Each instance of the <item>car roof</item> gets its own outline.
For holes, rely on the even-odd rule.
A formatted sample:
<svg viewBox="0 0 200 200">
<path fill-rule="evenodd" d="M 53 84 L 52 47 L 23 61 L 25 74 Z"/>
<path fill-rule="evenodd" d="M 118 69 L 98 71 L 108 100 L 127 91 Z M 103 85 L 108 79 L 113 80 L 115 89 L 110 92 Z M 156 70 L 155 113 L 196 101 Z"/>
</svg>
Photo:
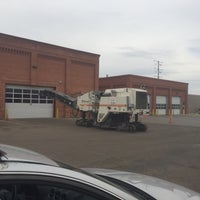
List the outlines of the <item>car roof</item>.
<svg viewBox="0 0 200 200">
<path fill-rule="evenodd" d="M 122 197 L 124 199 L 135 199 L 135 197 L 119 188 L 88 174 L 78 171 L 60 167 L 57 163 L 41 154 L 28 150 L 21 148 L 3 144 L 0 144 L 0 175 L 13 175 L 11 174 L 19 175 L 23 174 L 24 175 L 48 176 L 60 178 L 66 178 L 69 180 L 77 181 L 100 189 L 104 191 L 114 195 L 118 197 Z"/>
<path fill-rule="evenodd" d="M 58 166 L 58 164 L 52 160 L 43 155 L 36 152 L 21 148 L 9 145 L 1 144 L 0 145 L 0 162 L 22 162 L 33 163 L 49 165 L 54 166 Z"/>
</svg>

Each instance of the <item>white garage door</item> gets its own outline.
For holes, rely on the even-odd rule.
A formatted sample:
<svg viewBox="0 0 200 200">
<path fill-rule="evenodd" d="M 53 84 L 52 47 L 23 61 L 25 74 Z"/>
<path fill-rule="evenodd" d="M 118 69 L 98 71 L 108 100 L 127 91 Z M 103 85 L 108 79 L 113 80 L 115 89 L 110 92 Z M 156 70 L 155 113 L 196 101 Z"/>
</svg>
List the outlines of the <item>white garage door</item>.
<svg viewBox="0 0 200 200">
<path fill-rule="evenodd" d="M 165 96 L 156 96 L 156 114 L 159 115 L 166 115 L 167 111 L 167 97 Z"/>
<path fill-rule="evenodd" d="M 8 85 L 7 87 L 6 85 L 6 109 L 8 114 L 8 118 L 12 119 L 21 118 L 51 118 L 53 117 L 54 109 L 54 100 L 51 98 L 45 97 L 41 97 L 40 94 L 40 90 L 46 89 L 47 88 L 37 87 L 32 87 Z"/>
<path fill-rule="evenodd" d="M 147 95 L 147 97 L 148 109 L 151 110 L 151 95 Z"/>
<path fill-rule="evenodd" d="M 180 115 L 181 111 L 181 98 L 179 97 L 172 97 L 172 114 L 175 115 Z"/>
</svg>

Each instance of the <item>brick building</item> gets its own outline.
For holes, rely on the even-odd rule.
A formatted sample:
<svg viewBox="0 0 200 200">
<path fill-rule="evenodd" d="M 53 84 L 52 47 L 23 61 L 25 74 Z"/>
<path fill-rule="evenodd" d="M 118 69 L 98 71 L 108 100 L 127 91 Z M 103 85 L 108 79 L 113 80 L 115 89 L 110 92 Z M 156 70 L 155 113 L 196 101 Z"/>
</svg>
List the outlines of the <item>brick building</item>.
<svg viewBox="0 0 200 200">
<path fill-rule="evenodd" d="M 3 34 L 0 33 L 0 119 L 4 119 L 5 117 L 14 118 L 54 117 L 57 113 L 60 117 L 65 117 L 70 116 L 71 110 L 58 102 L 54 102 L 54 100 L 50 98 L 43 98 L 39 95 L 39 91 L 45 88 L 52 88 L 58 91 L 75 96 L 81 93 L 91 90 L 98 90 L 99 82 L 98 84 L 99 68 L 99 55 L 95 54 L 71 49 L 44 43 Z"/>
<path fill-rule="evenodd" d="M 99 80 L 99 87 L 102 91 L 108 88 L 121 88 L 125 87 L 142 88 L 146 89 L 148 93 L 148 104 L 150 111 L 152 115 L 166 115 L 170 113 L 174 114 L 172 115 L 184 114 L 188 112 L 188 83 L 177 82 L 146 77 L 133 75 L 120 75 L 122 76 L 117 76 L 101 78 Z"/>
</svg>

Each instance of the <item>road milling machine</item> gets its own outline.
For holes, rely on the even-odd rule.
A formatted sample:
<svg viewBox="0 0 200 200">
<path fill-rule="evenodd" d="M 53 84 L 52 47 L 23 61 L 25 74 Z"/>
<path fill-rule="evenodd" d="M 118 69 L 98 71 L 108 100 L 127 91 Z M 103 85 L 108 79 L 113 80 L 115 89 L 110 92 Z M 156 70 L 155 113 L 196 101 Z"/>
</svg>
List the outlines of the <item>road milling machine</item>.
<svg viewBox="0 0 200 200">
<path fill-rule="evenodd" d="M 76 125 L 80 126 L 104 128 L 105 129 L 113 129 L 133 132 L 138 131 L 146 131 L 147 126 L 139 120 L 140 115 L 148 114 L 147 103 L 147 92 L 146 90 L 131 88 L 119 88 L 117 89 L 106 89 L 105 92 L 97 91 L 91 91 L 79 96 L 76 98 L 70 96 L 56 91 L 48 89 L 41 91 L 41 96 L 46 96 L 51 97 L 63 103 L 63 104 L 71 107 L 82 113 L 82 118 L 76 121 Z"/>
</svg>

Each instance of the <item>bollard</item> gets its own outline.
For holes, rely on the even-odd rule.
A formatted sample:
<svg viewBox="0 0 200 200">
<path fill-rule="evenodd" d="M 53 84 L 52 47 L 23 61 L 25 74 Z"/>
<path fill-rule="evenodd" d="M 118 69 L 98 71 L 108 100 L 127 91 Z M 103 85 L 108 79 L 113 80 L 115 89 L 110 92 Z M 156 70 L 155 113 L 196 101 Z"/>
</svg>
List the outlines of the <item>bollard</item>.
<svg viewBox="0 0 200 200">
<path fill-rule="evenodd" d="M 57 107 L 56 112 L 56 119 L 59 119 L 59 109 Z"/>
<path fill-rule="evenodd" d="M 172 114 L 170 114 L 169 117 L 169 122 L 171 125 L 172 121 Z"/>
<path fill-rule="evenodd" d="M 5 120 L 8 120 L 9 119 L 8 114 L 8 109 L 6 107 L 5 112 Z"/>
</svg>

